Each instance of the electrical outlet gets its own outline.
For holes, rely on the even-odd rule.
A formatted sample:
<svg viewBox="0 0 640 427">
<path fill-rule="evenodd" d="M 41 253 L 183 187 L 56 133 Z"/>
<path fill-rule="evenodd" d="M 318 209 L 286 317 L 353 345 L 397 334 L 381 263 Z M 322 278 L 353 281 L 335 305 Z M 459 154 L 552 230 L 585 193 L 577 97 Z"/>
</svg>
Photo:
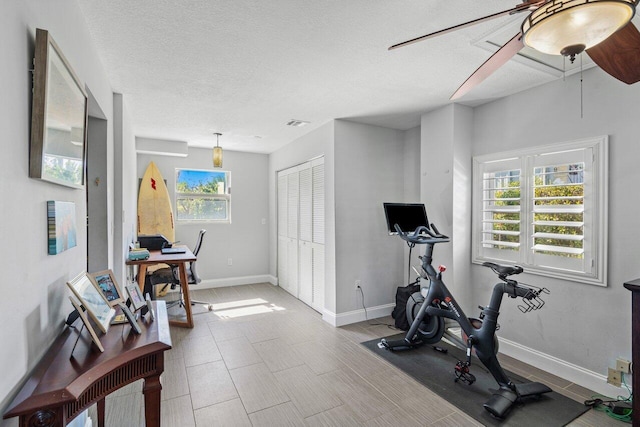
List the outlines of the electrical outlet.
<svg viewBox="0 0 640 427">
<path fill-rule="evenodd" d="M 361 281 L 359 280 L 355 280 L 355 290 L 359 290 L 361 287 Z"/>
<path fill-rule="evenodd" d="M 630 361 L 626 360 L 627 359 L 618 358 L 616 361 L 616 370 L 621 372 L 624 374 L 629 374 L 630 372 Z"/>
<path fill-rule="evenodd" d="M 228 258 L 228 266 L 232 266 L 233 265 L 233 261 L 232 258 Z"/>
<path fill-rule="evenodd" d="M 618 387 L 622 386 L 621 385 L 621 372 L 617 370 L 612 368 L 608 368 L 608 376 L 607 381 L 608 383 Z"/>
</svg>

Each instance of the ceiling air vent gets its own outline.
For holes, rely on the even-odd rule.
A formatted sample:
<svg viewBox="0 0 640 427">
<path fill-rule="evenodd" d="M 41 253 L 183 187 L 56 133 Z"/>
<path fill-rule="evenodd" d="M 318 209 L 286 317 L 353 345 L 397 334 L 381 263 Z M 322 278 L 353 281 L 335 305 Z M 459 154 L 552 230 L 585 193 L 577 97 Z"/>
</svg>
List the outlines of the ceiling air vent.
<svg viewBox="0 0 640 427">
<path fill-rule="evenodd" d="M 301 127 L 306 125 L 310 123 L 311 122 L 300 120 L 292 119 L 286 123 L 286 125 L 296 127 Z"/>
</svg>

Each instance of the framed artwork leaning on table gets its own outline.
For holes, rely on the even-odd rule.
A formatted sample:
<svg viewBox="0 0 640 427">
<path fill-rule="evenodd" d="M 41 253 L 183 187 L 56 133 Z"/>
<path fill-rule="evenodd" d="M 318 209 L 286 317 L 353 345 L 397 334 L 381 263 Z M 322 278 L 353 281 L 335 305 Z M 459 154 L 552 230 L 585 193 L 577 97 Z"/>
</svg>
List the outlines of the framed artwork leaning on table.
<svg viewBox="0 0 640 427">
<path fill-rule="evenodd" d="M 90 273 L 88 275 L 93 284 L 99 288 L 104 295 L 111 307 L 117 306 L 116 305 L 121 302 L 125 302 L 126 298 L 123 294 L 113 274 L 112 270 L 105 270 L 100 272 Z"/>
<path fill-rule="evenodd" d="M 110 306 L 109 302 L 98 286 L 93 283 L 84 271 L 68 282 L 66 283 L 75 296 L 88 313 L 90 318 L 94 321 L 97 327 L 104 333 L 108 331 L 111 320 L 115 313 L 115 309 Z"/>
</svg>

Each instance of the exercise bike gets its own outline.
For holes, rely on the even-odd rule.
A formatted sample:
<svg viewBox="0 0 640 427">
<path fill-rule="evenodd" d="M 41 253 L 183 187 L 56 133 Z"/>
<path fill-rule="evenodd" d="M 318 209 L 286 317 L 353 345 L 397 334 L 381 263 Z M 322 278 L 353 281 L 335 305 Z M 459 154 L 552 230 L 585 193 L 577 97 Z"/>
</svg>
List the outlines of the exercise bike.
<svg viewBox="0 0 640 427">
<path fill-rule="evenodd" d="M 472 349 L 498 383 L 499 388 L 483 406 L 489 413 L 498 418 L 504 418 L 512 406 L 519 400 L 526 397 L 535 397 L 551 391 L 546 385 L 536 382 L 514 384 L 502 368 L 496 356 L 498 349 L 498 342 L 495 332 L 499 327 L 497 321 L 502 300 L 505 294 L 511 298 L 523 298 L 524 304 L 518 306 L 521 311 L 526 312 L 539 309 L 545 304 L 540 295 L 550 293 L 547 289 L 520 284 L 509 277 L 523 272 L 522 267 L 501 265 L 488 262 L 483 264 L 497 274 L 501 281 L 494 286 L 489 305 L 485 307 L 479 306 L 481 313 L 479 319 L 468 318 L 442 280 L 442 274 L 446 269 L 441 265 L 437 271 L 432 265 L 433 248 L 437 244 L 451 241 L 448 237 L 440 233 L 433 223 L 431 227 L 419 226 L 412 234 L 404 233 L 396 223 L 395 228 L 399 236 L 411 247 L 417 244 L 424 244 L 426 248 L 424 255 L 420 257 L 422 264 L 422 279 L 428 279 L 428 285 L 424 284 L 419 292 L 415 292 L 407 301 L 406 313 L 410 327 L 404 339 L 388 341 L 383 338 L 379 345 L 393 351 L 410 349 L 426 344 L 433 344 L 439 342 L 445 334 L 445 319 L 451 319 L 459 324 L 466 341 L 456 340 L 466 348 L 466 361 L 458 361 L 455 367 L 455 382 L 461 381 L 470 385 L 476 380 L 470 370 Z"/>
</svg>

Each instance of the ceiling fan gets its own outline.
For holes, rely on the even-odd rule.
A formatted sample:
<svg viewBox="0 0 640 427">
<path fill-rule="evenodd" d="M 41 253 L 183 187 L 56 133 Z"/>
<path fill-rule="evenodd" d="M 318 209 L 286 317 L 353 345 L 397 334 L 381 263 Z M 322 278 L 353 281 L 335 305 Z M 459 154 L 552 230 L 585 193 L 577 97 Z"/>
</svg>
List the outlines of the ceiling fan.
<svg viewBox="0 0 640 427">
<path fill-rule="evenodd" d="M 615 78 L 628 84 L 632 84 L 640 81 L 640 33 L 634 24 L 630 21 L 640 0 L 527 0 L 512 8 L 405 41 L 389 47 L 391 50 L 425 40 L 500 17 L 525 12 L 530 12 L 521 25 L 521 30 L 486 61 L 462 84 L 450 98 L 452 100 L 459 98 L 484 80 L 526 46 L 547 54 L 567 56 L 572 63 L 577 55 L 585 51 L 598 66 Z"/>
</svg>

